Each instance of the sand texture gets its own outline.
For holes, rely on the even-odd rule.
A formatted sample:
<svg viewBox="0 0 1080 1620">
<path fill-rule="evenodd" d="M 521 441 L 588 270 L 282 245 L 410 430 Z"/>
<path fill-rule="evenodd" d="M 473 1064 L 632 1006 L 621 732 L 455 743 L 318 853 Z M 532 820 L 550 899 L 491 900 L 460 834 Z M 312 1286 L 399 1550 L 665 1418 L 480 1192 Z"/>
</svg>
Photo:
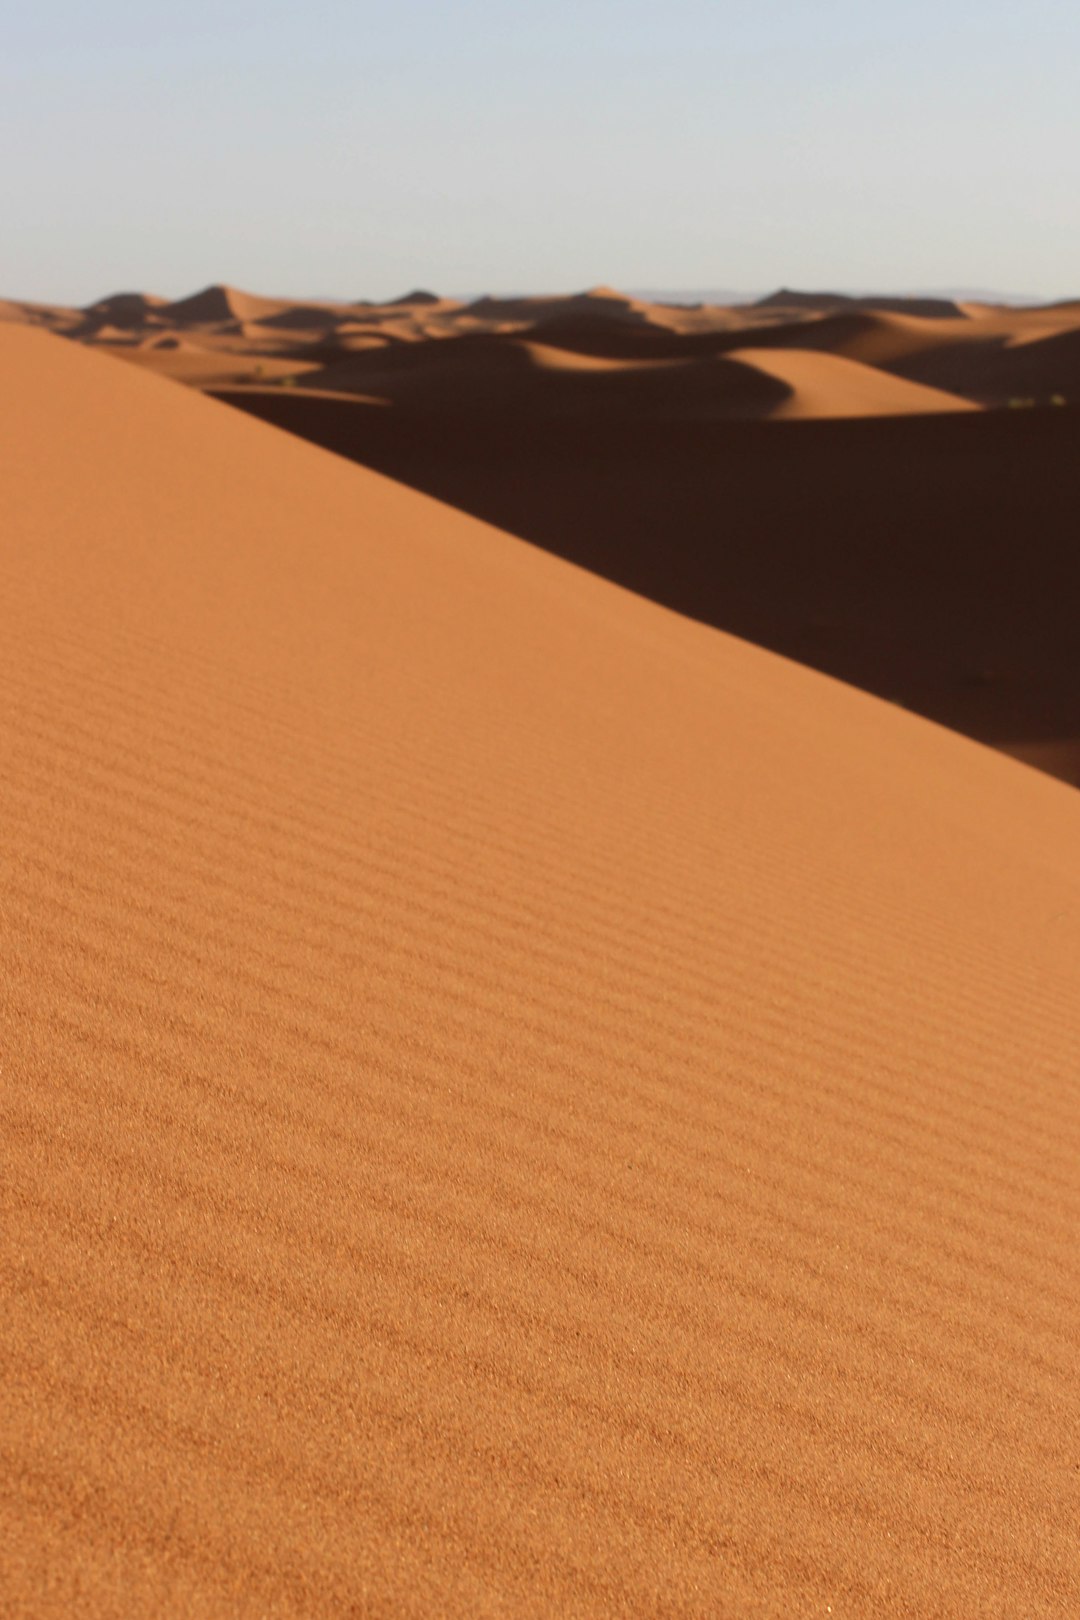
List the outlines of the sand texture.
<svg viewBox="0 0 1080 1620">
<path fill-rule="evenodd" d="M 481 523 L 197 395 L 17 324 L 3 327 L 0 787 L 3 939 L 0 1608 L 5 1616 L 776 1616 L 1065 1617 L 1080 1614 L 1080 997 L 1080 800 L 1072 789 L 932 725 L 634 596 Z"/>
</svg>

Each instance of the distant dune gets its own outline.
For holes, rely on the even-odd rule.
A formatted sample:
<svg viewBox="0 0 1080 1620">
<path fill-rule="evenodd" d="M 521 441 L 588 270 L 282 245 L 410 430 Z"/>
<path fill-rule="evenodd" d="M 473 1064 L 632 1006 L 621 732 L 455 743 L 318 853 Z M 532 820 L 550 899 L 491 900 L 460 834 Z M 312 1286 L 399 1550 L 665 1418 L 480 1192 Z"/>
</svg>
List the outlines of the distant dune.
<svg viewBox="0 0 1080 1620">
<path fill-rule="evenodd" d="M 729 362 L 738 362 L 780 382 L 788 391 L 788 397 L 777 413 L 781 417 L 824 418 L 891 416 L 974 410 L 974 406 L 954 394 L 889 376 L 855 361 L 834 355 L 768 347 L 739 349 L 730 354 Z"/>
<path fill-rule="evenodd" d="M 215 324 L 230 321 L 251 321 L 278 314 L 288 306 L 285 301 L 260 297 L 223 285 L 212 285 L 191 296 L 168 304 L 162 312 L 162 319 L 186 325 Z"/>
<path fill-rule="evenodd" d="M 763 341 L 830 352 L 919 383 L 939 388 L 988 406 L 1080 402 L 1080 311 L 1075 304 L 1020 311 L 990 309 L 952 319 L 870 312 L 838 313 L 781 327 L 761 335 Z"/>
<path fill-rule="evenodd" d="M 824 313 L 852 308 L 886 311 L 930 318 L 947 318 L 959 316 L 964 312 L 954 300 L 929 297 L 895 296 L 854 296 L 845 294 L 804 292 L 782 289 L 757 301 L 756 308 Z"/>
<path fill-rule="evenodd" d="M 436 293 L 423 289 L 415 289 L 405 295 L 385 301 L 389 307 L 396 307 L 414 306 L 431 307 L 440 305 L 443 301 Z"/>
<path fill-rule="evenodd" d="M 902 414 L 974 409 L 966 401 L 829 355 L 737 349 L 722 355 L 684 349 L 663 354 L 659 343 L 639 349 L 637 357 L 616 358 L 609 351 L 618 344 L 589 343 L 577 351 L 568 345 L 568 331 L 582 331 L 568 320 L 543 323 L 539 332 L 555 327 L 556 347 L 511 336 L 479 335 L 364 352 L 306 375 L 305 387 L 336 392 L 357 391 L 391 405 L 418 410 L 462 413 L 511 411 L 521 415 L 656 418 L 701 421 L 766 416 L 828 416 Z M 686 340 L 667 333 L 668 343 L 685 345 Z M 607 355 L 587 352 L 606 346 Z"/>
<path fill-rule="evenodd" d="M 691 364 L 619 361 L 598 359 L 515 339 L 500 339 L 485 335 L 424 344 L 410 343 L 360 354 L 308 376 L 305 386 L 338 392 L 358 392 L 387 404 L 427 412 L 553 417 L 603 416 L 726 418 L 768 413 L 781 407 L 789 397 L 788 385 L 752 366 L 720 358 Z"/>
<path fill-rule="evenodd" d="M 748 306 L 688 306 L 649 302 L 603 286 L 570 296 L 484 297 L 465 303 L 419 289 L 385 304 L 269 298 L 219 284 L 172 303 L 143 293 L 119 293 L 80 310 L 12 303 L 0 307 L 0 320 L 28 321 L 87 342 L 130 348 L 129 337 L 173 330 L 215 357 L 226 354 L 230 378 L 266 376 L 265 359 L 293 361 L 296 376 L 335 362 L 380 339 L 439 345 L 448 339 L 537 344 L 592 358 L 629 361 L 704 360 L 748 348 L 814 349 L 984 407 L 1080 400 L 1080 305 L 1073 301 L 1024 309 L 937 298 L 865 297 L 781 290 Z M 912 410 L 915 396 L 865 378 L 852 389 L 810 388 L 799 408 L 802 414 L 847 414 L 854 409 L 877 415 L 891 397 L 898 415 Z M 217 386 L 223 365 L 214 357 L 203 374 L 193 371 L 183 379 L 199 386 Z M 759 393 L 749 392 L 745 414 L 760 415 Z M 701 378 L 687 370 L 687 388 L 698 391 Z M 467 348 L 457 356 L 464 376 Z"/>
<path fill-rule="evenodd" d="M 815 349 L 870 368 L 875 374 L 844 387 L 809 385 L 793 409 L 802 415 L 895 414 L 947 408 L 945 400 L 929 401 L 881 379 L 881 374 L 983 407 L 1080 399 L 1080 304 L 1017 308 L 930 297 L 863 297 L 782 289 L 750 305 L 679 305 L 632 297 L 604 285 L 567 296 L 480 297 L 465 304 L 419 288 L 385 304 L 266 297 L 218 283 L 172 303 L 141 293 L 119 293 L 80 310 L 12 303 L 0 307 L 0 320 L 24 320 L 134 358 L 131 337 L 173 331 L 211 356 L 204 370 L 185 368 L 182 379 L 197 386 L 215 387 L 223 380 L 257 380 L 269 376 L 266 360 L 294 362 L 272 374 L 303 376 L 321 390 L 352 384 L 310 375 L 381 341 L 441 345 L 446 341 L 540 345 L 591 359 L 698 362 L 748 348 Z M 680 410 L 672 401 L 664 407 L 682 416 L 712 409 L 700 370 L 688 368 L 683 375 L 689 398 Z M 467 360 L 487 353 L 477 346 L 457 351 L 462 387 L 468 395 Z M 743 415 L 762 415 L 762 388 L 746 389 Z M 724 387 L 724 414 L 739 414 L 738 391 Z M 441 386 L 447 375 L 433 347 L 431 379 Z M 474 386 L 487 389 L 491 363 L 484 357 Z"/>
<path fill-rule="evenodd" d="M 1078 1613 L 1080 1218 L 1080 798 L 1056 782 L 873 699 L 657 607 L 452 510 L 199 396 L 16 324 L 0 328 L 5 446 L 0 719 L 4 944 L 3 1390 L 0 1593 L 10 1616 L 334 1615 L 1059 1617 Z M 910 427 L 877 422 L 742 425 L 764 436 Z M 976 412 L 925 423 L 964 432 L 985 422 Z"/>
<path fill-rule="evenodd" d="M 124 328 L 140 328 L 150 324 L 167 322 L 169 306 L 166 300 L 148 294 L 128 292 L 116 294 L 100 300 L 83 311 L 86 318 L 86 331 L 99 335 L 101 327 Z"/>
</svg>

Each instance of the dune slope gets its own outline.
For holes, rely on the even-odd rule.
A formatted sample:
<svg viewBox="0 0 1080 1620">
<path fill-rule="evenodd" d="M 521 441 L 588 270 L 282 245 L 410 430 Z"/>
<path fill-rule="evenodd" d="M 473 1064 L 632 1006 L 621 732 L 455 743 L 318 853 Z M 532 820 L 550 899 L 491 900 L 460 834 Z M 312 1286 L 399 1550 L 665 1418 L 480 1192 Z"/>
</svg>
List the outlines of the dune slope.
<svg viewBox="0 0 1080 1620">
<path fill-rule="evenodd" d="M 1075 654 L 1080 581 L 1075 515 L 1080 502 L 1080 411 L 958 412 L 860 420 L 728 423 L 616 417 L 610 411 L 568 422 L 532 420 L 526 433 L 512 413 L 478 423 L 463 413 L 389 410 L 342 396 L 237 387 L 219 395 L 243 409 L 397 478 L 664 604 L 806 663 L 1080 783 L 1080 663 Z M 763 368 L 779 360 L 792 385 L 764 403 L 798 410 L 801 384 L 787 352 L 761 353 Z M 859 376 L 878 379 L 885 394 L 894 380 L 859 366 Z M 769 381 L 755 364 L 743 374 Z"/>
<path fill-rule="evenodd" d="M 871 366 L 833 354 L 767 347 L 762 349 L 746 347 L 736 350 L 728 357 L 774 379 L 790 390 L 789 398 L 776 414 L 782 418 L 829 418 L 920 415 L 974 410 L 970 403 L 953 394 L 888 375 Z"/>
<path fill-rule="evenodd" d="M 421 412 L 519 419 L 570 417 L 604 422 L 619 419 L 704 422 L 741 418 L 832 417 L 970 411 L 976 407 L 955 396 L 897 378 L 844 357 L 798 350 L 739 348 L 728 354 L 695 353 L 649 356 L 594 355 L 513 337 L 485 335 L 422 343 L 407 343 L 334 361 L 303 379 L 303 388 L 339 393 L 356 392 L 397 408 Z"/>
<path fill-rule="evenodd" d="M 3 955 L 0 1606 L 7 1615 L 1061 1616 L 1078 1612 L 1080 1075 L 1080 800 L 1061 785 L 855 692 L 635 598 L 481 524 L 186 391 L 28 329 L 0 330 L 4 374 L 0 774 Z"/>
</svg>

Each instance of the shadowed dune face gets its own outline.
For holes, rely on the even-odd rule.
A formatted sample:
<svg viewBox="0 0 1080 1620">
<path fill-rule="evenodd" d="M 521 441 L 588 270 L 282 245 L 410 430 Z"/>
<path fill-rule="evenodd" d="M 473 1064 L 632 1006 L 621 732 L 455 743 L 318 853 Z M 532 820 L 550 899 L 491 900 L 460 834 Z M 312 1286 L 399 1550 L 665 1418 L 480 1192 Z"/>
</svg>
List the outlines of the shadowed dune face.
<svg viewBox="0 0 1080 1620">
<path fill-rule="evenodd" d="M 426 413 L 511 412 L 522 418 L 572 416 L 603 420 L 620 417 L 701 421 L 779 416 L 895 415 L 973 409 L 956 397 L 898 379 L 831 355 L 740 348 L 708 354 L 691 340 L 675 339 L 682 349 L 663 355 L 659 345 L 636 356 L 589 353 L 568 349 L 565 341 L 554 347 L 513 336 L 476 335 L 435 342 L 406 344 L 361 353 L 307 375 L 303 386 L 329 392 L 359 392 L 390 405 Z"/>
<path fill-rule="evenodd" d="M 850 310 L 873 310 L 933 319 L 950 319 L 966 314 L 964 308 L 952 300 L 946 299 L 911 297 L 857 297 L 828 293 L 801 292 L 789 289 L 782 289 L 758 301 L 754 307 L 759 310 L 821 314 Z"/>
<path fill-rule="evenodd" d="M 110 296 L 99 301 L 85 310 L 85 335 L 99 336 L 102 327 L 138 329 L 168 321 L 164 313 L 169 307 L 163 299 L 140 293 L 128 292 Z"/>
<path fill-rule="evenodd" d="M 484 335 L 422 344 L 414 343 L 361 353 L 308 375 L 304 386 L 332 392 L 357 392 L 388 405 L 429 414 L 511 414 L 518 419 L 573 417 L 690 418 L 739 418 L 776 413 L 789 402 L 792 390 L 784 380 L 737 359 L 717 358 L 689 362 L 601 360 L 518 340 Z"/>
<path fill-rule="evenodd" d="M 525 436 L 510 419 L 375 409 L 351 399 L 241 390 L 224 396 L 242 409 L 400 479 L 675 609 L 774 649 L 1080 782 L 1080 663 L 1074 655 L 1080 575 L 1074 516 L 1080 507 L 1080 417 L 1073 411 L 978 413 L 888 420 L 705 424 L 599 420 L 534 422 Z M 760 362 L 791 365 L 790 351 L 766 352 Z"/>
<path fill-rule="evenodd" d="M 1032 405 L 1053 400 L 1060 403 L 1080 401 L 1080 327 L 1055 325 L 1048 330 L 1027 330 L 1012 323 L 1001 322 L 981 339 L 961 344 L 933 345 L 898 360 L 892 368 L 899 374 L 947 386 L 991 405 Z"/>
<path fill-rule="evenodd" d="M 259 297 L 228 286 L 213 285 L 189 297 L 167 304 L 161 314 L 164 320 L 182 325 L 213 325 L 234 321 L 239 322 L 252 321 L 280 314 L 287 305 L 285 301 Z"/>
<path fill-rule="evenodd" d="M 1075 306 L 1025 310 L 984 310 L 977 318 L 937 319 L 907 314 L 839 313 L 793 322 L 763 332 L 759 342 L 834 353 L 912 381 L 935 387 L 988 407 L 1080 402 L 1080 324 Z"/>
<path fill-rule="evenodd" d="M 0 720 L 4 955 L 3 1396 L 0 1579 L 10 1614 L 337 1614 L 1053 1616 L 1077 1613 L 1080 1074 L 1080 800 L 1058 784 L 864 696 L 644 602 L 458 513 L 187 392 L 38 333 L 5 326 Z"/>
</svg>

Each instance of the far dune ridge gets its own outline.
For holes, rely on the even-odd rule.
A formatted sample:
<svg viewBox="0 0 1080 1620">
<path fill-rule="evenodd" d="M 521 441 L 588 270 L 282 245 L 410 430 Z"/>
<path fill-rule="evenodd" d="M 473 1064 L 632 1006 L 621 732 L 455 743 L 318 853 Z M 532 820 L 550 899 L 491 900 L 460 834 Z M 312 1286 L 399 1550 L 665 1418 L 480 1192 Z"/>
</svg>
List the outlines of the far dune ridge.
<svg viewBox="0 0 1080 1620">
<path fill-rule="evenodd" d="M 12 302 L 0 305 L 0 319 L 37 324 L 202 387 L 265 380 L 299 382 L 314 370 L 347 359 L 362 339 L 370 346 L 416 344 L 427 349 L 421 367 L 437 359 L 430 345 L 482 336 L 508 346 L 555 345 L 573 354 L 618 360 L 687 362 L 684 378 L 692 392 L 683 413 L 692 410 L 703 361 L 743 348 L 787 348 L 831 353 L 869 370 L 846 387 L 821 386 L 815 375 L 791 415 L 901 414 L 959 408 L 1080 402 L 1080 305 L 1076 301 L 1030 307 L 899 296 L 859 297 L 785 289 L 753 303 L 730 305 L 661 303 L 600 286 L 567 295 L 490 296 L 461 300 L 418 289 L 384 303 L 313 298 L 271 297 L 216 283 L 179 300 L 131 291 L 110 295 L 80 309 Z M 150 341 L 169 331 L 203 353 L 201 366 L 163 364 L 161 346 Z M 467 398 L 470 382 L 467 345 L 457 357 Z M 743 414 L 761 415 L 759 395 L 748 392 Z M 904 383 L 936 391 L 936 399 L 910 391 Z M 734 394 L 726 409 L 739 413 Z M 814 367 L 828 379 L 832 368 Z"/>
<path fill-rule="evenodd" d="M 432 407 L 447 403 L 449 387 L 463 408 L 521 409 L 559 414 L 597 408 L 680 416 L 820 415 L 965 408 L 939 386 L 936 398 L 872 372 L 860 381 L 852 373 L 841 386 L 826 359 L 796 400 L 769 375 L 739 376 L 722 354 L 744 336 L 781 330 L 794 324 L 799 347 L 804 325 L 823 321 L 833 306 L 863 310 L 851 301 L 770 302 L 741 307 L 687 307 L 651 303 L 602 286 L 566 296 L 481 297 L 465 302 L 417 289 L 386 304 L 268 297 L 218 283 L 170 303 L 157 296 L 121 292 L 79 310 L 23 304 L 0 309 L 0 319 L 23 320 L 90 344 L 193 385 L 208 387 L 261 382 L 349 390 L 356 359 L 373 348 L 395 365 L 407 348 L 411 376 L 395 373 L 389 403 L 405 388 L 409 399 L 426 386 L 433 388 Z M 598 387 L 591 359 L 678 365 L 659 382 L 641 370 L 613 388 Z M 540 365 L 517 365 L 518 387 L 492 392 L 492 368 L 529 360 L 540 356 Z M 541 360 L 553 344 L 578 360 L 576 377 L 565 363 L 555 384 Z M 161 337 L 170 334 L 186 345 L 182 358 L 162 346 Z M 455 370 L 446 371 L 449 345 Z"/>
<path fill-rule="evenodd" d="M 977 407 L 953 395 L 896 378 L 844 358 L 801 350 L 734 348 L 723 354 L 632 358 L 601 357 L 512 337 L 483 336 L 368 350 L 303 376 L 303 388 L 363 394 L 389 405 L 424 411 L 509 412 L 524 416 L 623 416 L 704 421 L 735 418 L 834 417 L 968 411 Z"/>
<path fill-rule="evenodd" d="M 618 1616 L 1057 1617 L 1079 1614 L 1080 1353 L 1080 798 L 1049 778 L 851 689 L 656 606 L 451 509 L 182 388 L 20 325 L 3 326 L 3 591 L 0 595 L 3 978 L 0 1611 L 13 1616 Z"/>
<path fill-rule="evenodd" d="M 812 354 L 799 350 L 745 348 L 736 350 L 728 357 L 780 382 L 789 393 L 776 414 L 782 417 L 821 417 L 896 416 L 972 410 L 977 407 L 954 394 L 890 376 L 848 359 L 830 354 Z"/>
</svg>

